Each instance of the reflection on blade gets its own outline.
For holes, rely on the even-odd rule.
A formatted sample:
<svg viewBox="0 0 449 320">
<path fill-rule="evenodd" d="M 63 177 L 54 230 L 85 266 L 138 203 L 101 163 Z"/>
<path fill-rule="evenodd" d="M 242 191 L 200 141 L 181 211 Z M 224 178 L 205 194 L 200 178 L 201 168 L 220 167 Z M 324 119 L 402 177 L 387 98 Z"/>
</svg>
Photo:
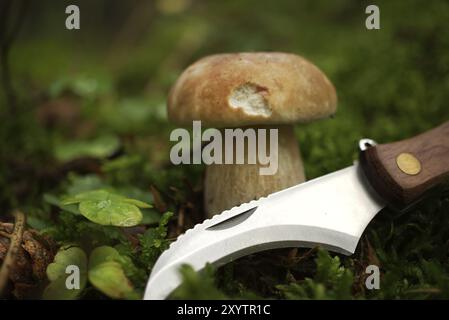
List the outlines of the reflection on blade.
<svg viewBox="0 0 449 320">
<path fill-rule="evenodd" d="M 200 270 L 208 263 L 220 265 L 249 254 L 269 249 L 299 246 L 309 247 L 320 245 L 330 250 L 346 254 L 353 253 L 360 237 L 367 224 L 384 205 L 367 183 L 358 166 L 358 164 L 350 167 L 273 194 L 267 197 L 241 205 L 205 221 L 186 232 L 162 254 L 152 271 L 145 293 L 145 299 L 163 299 L 180 284 L 178 269 L 183 264 L 189 264 L 196 270 Z"/>
</svg>

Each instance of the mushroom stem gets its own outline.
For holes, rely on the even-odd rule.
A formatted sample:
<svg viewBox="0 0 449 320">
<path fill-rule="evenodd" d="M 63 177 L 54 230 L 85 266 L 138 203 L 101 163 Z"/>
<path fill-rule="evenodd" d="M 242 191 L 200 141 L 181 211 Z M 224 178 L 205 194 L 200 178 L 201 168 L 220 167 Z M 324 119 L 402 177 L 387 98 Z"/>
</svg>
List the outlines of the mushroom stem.
<svg viewBox="0 0 449 320">
<path fill-rule="evenodd" d="M 245 156 L 245 164 L 214 164 L 207 166 L 205 177 L 205 194 L 204 203 L 207 216 L 210 217 L 223 211 L 246 202 L 266 196 L 272 193 L 292 186 L 305 181 L 305 175 L 297 141 L 294 134 L 293 126 L 289 125 L 276 126 L 268 126 L 258 127 L 254 129 L 262 128 L 267 129 L 267 156 L 270 151 L 269 144 L 269 129 L 278 129 L 278 169 L 276 173 L 272 175 L 260 175 L 259 169 L 268 166 L 259 164 L 248 164 Z M 245 141 L 245 153 L 248 149 Z"/>
</svg>

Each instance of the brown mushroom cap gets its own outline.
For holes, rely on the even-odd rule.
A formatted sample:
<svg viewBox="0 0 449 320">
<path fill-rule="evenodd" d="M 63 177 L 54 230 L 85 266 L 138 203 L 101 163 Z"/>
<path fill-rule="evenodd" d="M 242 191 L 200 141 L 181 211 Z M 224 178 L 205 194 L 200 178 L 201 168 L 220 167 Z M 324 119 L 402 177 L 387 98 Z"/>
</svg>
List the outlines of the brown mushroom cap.
<svg viewBox="0 0 449 320">
<path fill-rule="evenodd" d="M 206 126 L 231 127 L 250 125 L 281 124 L 307 122 L 327 117 L 335 113 L 337 102 L 336 90 L 326 76 L 314 65 L 302 57 L 292 54 L 273 52 L 263 53 L 242 53 L 213 55 L 201 59 L 190 66 L 182 73 L 172 88 L 168 100 L 168 115 L 170 120 L 180 125 L 188 124 L 195 120 L 201 120 Z"/>
</svg>

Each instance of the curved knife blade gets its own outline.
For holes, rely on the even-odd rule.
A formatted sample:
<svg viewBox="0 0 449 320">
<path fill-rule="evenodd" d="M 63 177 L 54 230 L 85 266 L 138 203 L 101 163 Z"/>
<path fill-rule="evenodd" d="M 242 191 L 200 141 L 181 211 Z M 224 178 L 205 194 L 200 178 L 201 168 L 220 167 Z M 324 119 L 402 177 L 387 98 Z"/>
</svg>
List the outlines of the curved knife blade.
<svg viewBox="0 0 449 320">
<path fill-rule="evenodd" d="M 304 247 L 322 246 L 330 250 L 348 255 L 353 253 L 365 228 L 371 220 L 385 205 L 369 185 L 359 167 L 357 164 L 350 167 L 272 194 L 267 197 L 235 207 L 197 225 L 182 235 L 160 256 L 153 269 L 144 295 L 144 299 L 165 299 L 180 283 L 179 267 L 183 264 L 189 264 L 197 271 L 203 269 L 206 263 L 221 265 L 243 256 L 268 249 L 299 246 Z"/>
</svg>

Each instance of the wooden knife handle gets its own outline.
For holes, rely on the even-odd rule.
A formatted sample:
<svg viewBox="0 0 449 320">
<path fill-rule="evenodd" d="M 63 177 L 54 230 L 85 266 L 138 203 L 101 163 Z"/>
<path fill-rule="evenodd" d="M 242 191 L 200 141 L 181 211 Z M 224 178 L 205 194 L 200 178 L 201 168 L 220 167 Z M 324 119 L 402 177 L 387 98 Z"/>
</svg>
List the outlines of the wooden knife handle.
<svg viewBox="0 0 449 320">
<path fill-rule="evenodd" d="M 426 132 L 412 138 L 392 143 L 377 145 L 360 152 L 360 162 L 364 172 L 373 188 L 391 205 L 397 208 L 402 209 L 416 202 L 434 187 L 449 178 L 449 121 L 438 127 Z"/>
</svg>

